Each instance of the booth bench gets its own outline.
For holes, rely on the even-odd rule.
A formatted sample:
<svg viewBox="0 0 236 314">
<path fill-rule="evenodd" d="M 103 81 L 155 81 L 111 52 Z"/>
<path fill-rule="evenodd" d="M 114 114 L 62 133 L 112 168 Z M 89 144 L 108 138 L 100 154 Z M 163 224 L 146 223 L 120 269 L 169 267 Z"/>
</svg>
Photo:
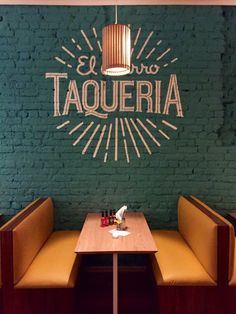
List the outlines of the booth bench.
<svg viewBox="0 0 236 314">
<path fill-rule="evenodd" d="M 54 210 L 51 198 L 37 199 L 14 217 L 0 229 L 1 243 L 1 273 L 2 283 L 3 305 L 4 314 L 28 314 L 47 313 L 46 310 L 51 314 L 70 313 L 70 308 L 73 302 L 73 289 L 67 288 L 74 288 L 77 280 L 78 264 L 78 255 L 73 252 L 79 236 L 79 231 L 53 231 L 54 217 Z"/>
<path fill-rule="evenodd" d="M 233 259 L 235 242 L 233 226 L 224 218 L 212 210 L 195 197 L 186 197 L 180 196 L 178 203 L 178 231 L 168 230 L 153 230 L 152 234 L 158 248 L 158 252 L 152 256 L 152 264 L 155 280 L 159 307 L 157 313 L 164 314 L 226 314 L 236 313 L 235 312 L 225 311 L 227 301 L 226 300 L 228 281 L 232 286 L 236 278 L 235 263 Z"/>
</svg>

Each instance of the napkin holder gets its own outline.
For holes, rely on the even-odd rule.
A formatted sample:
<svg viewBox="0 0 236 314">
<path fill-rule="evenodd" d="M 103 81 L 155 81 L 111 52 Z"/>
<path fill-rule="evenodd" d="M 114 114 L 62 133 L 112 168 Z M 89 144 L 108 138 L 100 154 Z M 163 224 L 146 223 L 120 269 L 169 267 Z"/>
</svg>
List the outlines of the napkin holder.
<svg viewBox="0 0 236 314">
<path fill-rule="evenodd" d="M 119 230 L 126 230 L 127 228 L 125 218 L 125 214 L 127 210 L 127 206 L 124 206 L 122 207 L 117 211 L 116 216 L 116 229 Z"/>
</svg>

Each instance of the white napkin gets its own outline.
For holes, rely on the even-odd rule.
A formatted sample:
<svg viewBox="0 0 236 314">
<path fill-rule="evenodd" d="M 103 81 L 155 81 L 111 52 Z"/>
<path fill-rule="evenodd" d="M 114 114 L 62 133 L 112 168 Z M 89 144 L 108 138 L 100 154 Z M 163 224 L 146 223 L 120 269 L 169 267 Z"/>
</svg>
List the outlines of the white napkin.
<svg viewBox="0 0 236 314">
<path fill-rule="evenodd" d="M 127 210 L 127 206 L 125 205 L 123 206 L 117 211 L 115 215 L 117 220 L 122 221 L 122 220 L 124 217 L 125 213 Z"/>
<path fill-rule="evenodd" d="M 109 231 L 112 235 L 113 238 L 118 238 L 120 236 L 126 236 L 130 234 L 132 232 L 130 232 L 123 230 L 122 230 L 113 229 Z"/>
</svg>

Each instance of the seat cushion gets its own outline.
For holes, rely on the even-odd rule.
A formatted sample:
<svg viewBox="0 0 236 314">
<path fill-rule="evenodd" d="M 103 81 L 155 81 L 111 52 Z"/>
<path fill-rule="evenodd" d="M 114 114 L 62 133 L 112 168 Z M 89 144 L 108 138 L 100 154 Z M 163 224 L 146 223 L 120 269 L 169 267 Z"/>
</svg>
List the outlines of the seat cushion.
<svg viewBox="0 0 236 314">
<path fill-rule="evenodd" d="M 51 233 L 52 234 L 38 253 L 22 278 L 15 286 L 15 288 L 69 288 L 74 287 L 76 281 L 78 266 L 78 256 L 74 251 L 80 232 L 78 231 L 59 231 Z"/>
<path fill-rule="evenodd" d="M 191 285 L 206 286 L 212 286 L 216 285 L 215 281 L 211 278 L 199 261 L 191 249 L 185 241 L 178 231 L 157 230 L 153 230 L 152 233 L 155 242 L 157 246 L 158 252 L 152 255 L 152 262 L 155 278 L 158 285 L 193 286 Z"/>
</svg>

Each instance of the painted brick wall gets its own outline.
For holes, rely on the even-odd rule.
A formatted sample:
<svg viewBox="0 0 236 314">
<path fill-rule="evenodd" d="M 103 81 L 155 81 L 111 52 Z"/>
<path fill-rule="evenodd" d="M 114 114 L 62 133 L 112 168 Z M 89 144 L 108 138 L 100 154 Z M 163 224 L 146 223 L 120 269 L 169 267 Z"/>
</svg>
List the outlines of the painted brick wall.
<svg viewBox="0 0 236 314">
<path fill-rule="evenodd" d="M 138 29 L 142 28 L 140 39 L 144 40 L 152 30 L 156 36 L 150 44 L 154 47 L 156 38 L 163 41 L 161 49 L 172 47 L 169 57 L 178 57 L 178 61 L 167 67 L 155 79 L 162 79 L 162 109 L 170 73 L 177 75 L 184 114 L 184 118 L 177 118 L 173 108 L 167 120 L 177 126 L 177 131 L 166 129 L 171 139 L 165 140 L 159 136 L 162 146 L 155 150 L 152 142 L 152 154 L 149 156 L 139 139 L 141 158 L 137 158 L 130 139 L 127 139 L 131 163 L 126 162 L 124 148 L 120 148 L 118 162 L 111 158 L 105 163 L 102 149 L 94 159 L 91 154 L 96 146 L 93 142 L 87 154 L 81 156 L 81 151 L 87 141 L 86 137 L 73 148 L 68 126 L 57 130 L 56 126 L 65 121 L 65 117 L 53 117 L 53 81 L 45 78 L 45 72 L 70 72 L 70 79 L 75 79 L 80 87 L 84 79 L 73 72 L 76 62 L 62 51 L 62 45 L 79 54 L 71 41 L 71 37 L 85 46 L 79 30 L 84 29 L 90 40 L 94 41 L 92 27 L 96 28 L 100 40 L 103 25 L 113 22 L 113 7 L 54 7 L 0 6 L 0 12 L 0 195 L 0 211 L 7 213 L 16 212 L 37 196 L 53 196 L 56 208 L 56 224 L 58 228 L 80 228 L 86 212 L 104 209 L 117 208 L 126 202 L 130 210 L 143 211 L 152 227 L 165 228 L 175 228 L 177 218 L 176 205 L 179 194 L 194 194 L 219 210 L 236 209 L 236 189 L 235 104 L 236 90 L 235 86 L 236 56 L 235 28 L 236 14 L 235 8 L 178 6 L 136 7 L 121 7 L 119 21 L 131 24 L 133 43 Z M 91 120 L 71 112 L 69 118 L 73 126 L 81 120 L 86 126 Z M 66 58 L 66 62 L 72 62 L 72 70 L 55 61 L 55 56 Z M 68 80 L 61 85 L 60 94 L 63 103 L 68 85 Z M 133 80 L 149 80 L 147 75 L 133 75 Z M 102 58 L 97 47 L 94 52 L 98 60 Z M 164 116 L 160 115 L 153 120 L 158 123 Z M 138 115 L 144 119 L 148 116 L 144 112 Z M 111 145 L 110 155 L 114 154 L 114 146 Z M 109 121 L 114 120 L 114 114 Z M 104 79 L 100 74 L 99 80 Z M 141 47 L 141 40 L 137 47 Z M 122 141 L 121 131 L 119 135 Z M 103 149 L 106 143 L 102 143 Z"/>
</svg>

